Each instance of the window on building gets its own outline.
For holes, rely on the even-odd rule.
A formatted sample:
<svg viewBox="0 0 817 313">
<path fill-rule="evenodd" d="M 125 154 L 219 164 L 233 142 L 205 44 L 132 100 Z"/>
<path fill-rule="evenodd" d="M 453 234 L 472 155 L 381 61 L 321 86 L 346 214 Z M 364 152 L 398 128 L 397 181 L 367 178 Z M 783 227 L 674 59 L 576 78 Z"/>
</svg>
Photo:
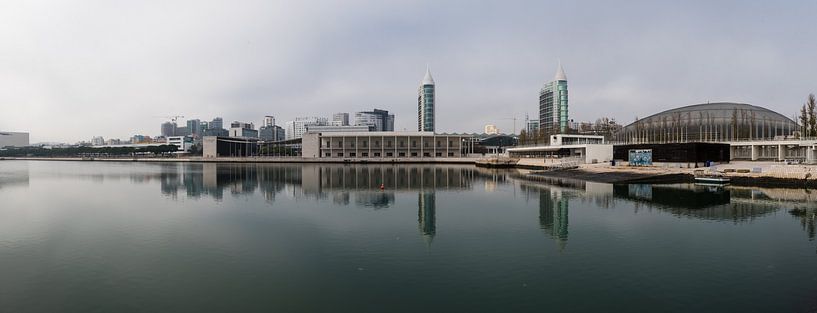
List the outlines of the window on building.
<svg viewBox="0 0 817 313">
<path fill-rule="evenodd" d="M 391 152 L 387 152 L 386 155 L 388 157 L 393 157 L 393 153 Z"/>
<path fill-rule="evenodd" d="M 353 141 L 350 142 L 350 147 L 354 148 L 355 146 L 355 142 Z"/>
<path fill-rule="evenodd" d="M 412 147 L 415 148 L 417 147 L 417 142 L 416 141 L 412 141 Z"/>
<path fill-rule="evenodd" d="M 422 156 L 426 157 L 430 157 L 430 153 L 426 152 L 422 154 L 424 155 Z"/>
<path fill-rule="evenodd" d="M 413 157 L 417 157 L 418 155 L 418 153 L 416 152 L 412 152 L 411 155 Z"/>
<path fill-rule="evenodd" d="M 381 157 L 381 153 L 379 152 L 375 152 L 374 155 L 374 157 Z"/>
<path fill-rule="evenodd" d="M 454 155 L 454 153 L 453 152 L 449 152 L 448 155 L 448 157 L 453 157 Z"/>
<path fill-rule="evenodd" d="M 340 153 L 337 153 L 337 157 L 343 157 L 343 153 L 342 152 L 338 152 Z"/>
<path fill-rule="evenodd" d="M 349 157 L 356 157 L 356 153 L 354 152 L 350 152 L 349 155 Z"/>
<path fill-rule="evenodd" d="M 326 141 L 326 148 L 330 148 L 331 146 L 330 141 Z"/>
<path fill-rule="evenodd" d="M 401 157 L 405 157 L 406 155 L 406 153 L 404 152 L 400 152 L 399 155 Z"/>
<path fill-rule="evenodd" d="M 326 154 L 325 152 L 325 157 L 331 157 L 331 153 L 327 152 Z"/>
<path fill-rule="evenodd" d="M 375 147 L 380 147 L 379 141 L 377 139 L 374 143 Z"/>
<path fill-rule="evenodd" d="M 368 152 L 363 152 L 362 155 L 364 157 L 368 157 L 369 156 Z"/>
<path fill-rule="evenodd" d="M 362 143 L 362 147 L 366 148 L 368 146 L 368 142 L 367 141 L 363 141 Z"/>
<path fill-rule="evenodd" d="M 437 147 L 442 147 L 441 143 L 442 142 L 438 140 L 436 144 Z"/>
</svg>

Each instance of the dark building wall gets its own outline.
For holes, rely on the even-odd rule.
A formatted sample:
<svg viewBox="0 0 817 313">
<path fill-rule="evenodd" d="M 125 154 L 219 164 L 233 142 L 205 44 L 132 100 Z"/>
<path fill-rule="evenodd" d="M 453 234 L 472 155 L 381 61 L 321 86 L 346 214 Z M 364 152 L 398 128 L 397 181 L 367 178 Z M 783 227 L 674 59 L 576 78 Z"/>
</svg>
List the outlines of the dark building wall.
<svg viewBox="0 0 817 313">
<path fill-rule="evenodd" d="M 629 151 L 633 149 L 639 150 L 648 149 L 652 149 L 652 162 L 678 162 L 678 163 L 711 161 L 718 162 L 728 162 L 730 159 L 730 146 L 726 144 L 694 142 L 692 143 L 645 144 L 614 145 L 614 159 L 619 160 L 625 160 L 629 161 Z"/>
</svg>

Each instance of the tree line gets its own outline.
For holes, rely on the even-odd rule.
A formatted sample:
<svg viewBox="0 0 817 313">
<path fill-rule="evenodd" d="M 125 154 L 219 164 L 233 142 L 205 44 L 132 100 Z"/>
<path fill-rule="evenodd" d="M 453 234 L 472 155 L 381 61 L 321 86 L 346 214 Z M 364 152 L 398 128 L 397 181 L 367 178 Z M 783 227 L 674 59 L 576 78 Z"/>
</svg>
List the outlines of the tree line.
<svg viewBox="0 0 817 313">
<path fill-rule="evenodd" d="M 148 155 L 152 156 L 169 154 L 178 151 L 177 145 L 157 145 L 159 146 L 135 147 L 93 147 L 85 146 L 62 148 L 24 147 L 8 148 L 0 151 L 0 157 L 71 157 L 94 156 L 125 156 Z"/>
<path fill-rule="evenodd" d="M 817 137 L 817 112 L 815 112 L 815 105 L 817 105 L 814 94 L 809 94 L 807 101 L 803 105 L 799 114 L 798 119 L 800 123 L 802 137 Z"/>
</svg>

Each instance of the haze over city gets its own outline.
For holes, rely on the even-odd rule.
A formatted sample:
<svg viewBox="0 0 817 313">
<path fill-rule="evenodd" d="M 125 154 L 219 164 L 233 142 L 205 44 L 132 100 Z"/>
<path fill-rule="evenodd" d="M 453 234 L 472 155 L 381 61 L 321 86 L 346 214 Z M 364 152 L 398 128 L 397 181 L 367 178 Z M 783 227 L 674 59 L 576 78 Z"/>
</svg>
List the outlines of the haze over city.
<svg viewBox="0 0 817 313">
<path fill-rule="evenodd" d="M 570 80 L 570 118 L 581 122 L 609 116 L 624 124 L 646 115 L 687 104 L 721 101 L 754 103 L 792 117 L 815 87 L 817 31 L 813 24 L 817 3 L 799 2 L 783 6 L 770 2 L 637 2 L 443 1 L 308 1 L 304 2 L 226 1 L 84 2 L 80 4 L 54 1 L 17 1 L 0 4 L 0 86 L 0 129 L 31 132 L 31 142 L 54 141 L 73 142 L 97 136 L 128 138 L 134 134 L 157 135 L 164 116 L 178 115 L 206 120 L 216 117 L 257 123 L 267 114 L 283 122 L 298 116 L 319 116 L 381 108 L 396 114 L 395 130 L 416 128 L 417 88 L 428 64 L 437 84 L 437 132 L 480 132 L 485 124 L 495 124 L 504 132 L 511 132 L 512 118 L 537 115 L 538 90 L 553 77 L 560 59 Z"/>
</svg>

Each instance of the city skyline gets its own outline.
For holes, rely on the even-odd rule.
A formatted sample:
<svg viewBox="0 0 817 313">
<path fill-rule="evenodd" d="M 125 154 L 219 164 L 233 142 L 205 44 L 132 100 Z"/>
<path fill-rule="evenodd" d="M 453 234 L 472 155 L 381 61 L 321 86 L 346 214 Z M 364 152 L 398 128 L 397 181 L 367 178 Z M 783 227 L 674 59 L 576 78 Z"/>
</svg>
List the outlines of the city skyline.
<svg viewBox="0 0 817 313">
<path fill-rule="evenodd" d="M 817 67 L 811 60 L 817 31 L 809 22 L 817 4 L 811 3 L 648 3 L 481 2 L 462 12 L 463 2 L 430 3 L 402 2 L 386 4 L 366 1 L 347 3 L 287 3 L 204 1 L 193 12 L 182 2 L 170 1 L 160 10 L 147 3 L 127 3 L 114 7 L 92 2 L 81 8 L 48 2 L 10 4 L 0 17 L 15 27 L 1 28 L 3 54 L 0 99 L 0 130 L 30 132 L 32 143 L 47 141 L 73 142 L 99 136 L 124 139 L 136 134 L 152 134 L 162 119 L 154 117 L 177 114 L 205 119 L 218 115 L 230 120 L 259 122 L 259 117 L 273 113 L 280 122 L 321 112 L 362 111 L 377 105 L 396 114 L 395 130 L 416 130 L 416 88 L 421 67 L 429 63 L 442 86 L 437 95 L 442 105 L 436 111 L 437 132 L 476 132 L 490 122 L 502 129 L 512 129 L 511 121 L 495 119 L 537 114 L 537 91 L 552 74 L 553 65 L 560 58 L 571 73 L 570 119 L 588 121 L 605 115 L 625 124 L 640 116 L 686 104 L 725 101 L 756 104 L 790 116 L 795 114 L 809 92 L 814 92 L 813 75 Z M 561 12 L 545 20 L 539 13 L 545 11 Z"/>
</svg>

